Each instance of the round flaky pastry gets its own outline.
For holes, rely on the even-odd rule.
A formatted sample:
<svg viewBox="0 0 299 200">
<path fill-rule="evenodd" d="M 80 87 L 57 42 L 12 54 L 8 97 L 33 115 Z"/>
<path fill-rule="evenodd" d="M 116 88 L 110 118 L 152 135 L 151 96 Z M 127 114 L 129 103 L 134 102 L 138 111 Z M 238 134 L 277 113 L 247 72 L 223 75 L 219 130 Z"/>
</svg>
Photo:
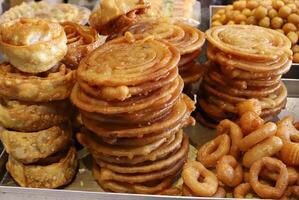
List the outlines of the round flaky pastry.
<svg viewBox="0 0 299 200">
<path fill-rule="evenodd" d="M 64 64 L 59 64 L 50 70 L 46 72 L 34 75 L 30 74 L 26 74 L 21 72 L 8 63 L 2 63 L 0 66 L 0 95 L 8 99 L 16 99 L 20 101 L 41 102 L 47 102 L 55 100 L 60 100 L 68 98 L 75 81 L 75 73 L 71 70 L 67 68 Z"/>
<path fill-rule="evenodd" d="M 66 36 L 62 26 L 56 23 L 53 23 L 45 20 L 35 19 L 25 19 L 21 18 L 16 20 L 1 24 L 0 29 L 0 51 L 4 54 L 6 59 L 14 66 L 22 72 L 33 73 L 38 73 L 47 71 L 60 61 L 67 54 Z"/>
<path fill-rule="evenodd" d="M 25 165 L 15 159 L 10 155 L 6 165 L 6 169 L 18 184 L 23 187 L 42 188 L 56 188 L 67 184 L 71 182 L 76 173 L 78 163 L 76 157 L 76 151 L 74 147 L 71 147 L 65 155 L 61 157 L 59 161 L 48 165 Z"/>
<path fill-rule="evenodd" d="M 291 43 L 287 37 L 281 33 L 277 31 L 256 26 L 250 25 L 228 25 L 226 26 L 220 26 L 209 29 L 206 33 L 207 40 L 214 46 L 223 52 L 229 54 L 247 59 L 267 60 L 271 60 L 276 59 L 283 54 L 287 53 L 288 55 L 292 55 L 291 47 Z"/>
<path fill-rule="evenodd" d="M 17 160 L 25 164 L 36 162 L 41 159 L 45 158 L 59 151 L 63 150 L 66 146 L 70 144 L 71 140 L 71 128 L 67 125 L 61 125 L 57 126 L 54 126 L 48 129 L 36 132 L 20 132 L 12 131 L 1 128 L 0 133 L 0 139 L 4 146 L 7 153 L 13 157 Z"/>
<path fill-rule="evenodd" d="M 82 59 L 92 51 L 105 42 L 105 41 L 104 37 L 100 37 L 96 30 L 90 27 L 84 26 L 71 22 L 64 22 L 60 24 L 63 26 L 67 39 L 67 44 L 68 48 L 67 53 L 62 62 L 66 64 L 68 67 L 77 68 L 78 65 L 81 60 Z"/>
</svg>

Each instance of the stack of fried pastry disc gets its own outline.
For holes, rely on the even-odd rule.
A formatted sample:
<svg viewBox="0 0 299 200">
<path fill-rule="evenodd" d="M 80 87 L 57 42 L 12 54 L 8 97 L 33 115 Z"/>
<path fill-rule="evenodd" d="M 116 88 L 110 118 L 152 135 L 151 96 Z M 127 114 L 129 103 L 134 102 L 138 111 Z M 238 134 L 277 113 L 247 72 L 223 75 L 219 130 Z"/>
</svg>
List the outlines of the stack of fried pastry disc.
<svg viewBox="0 0 299 200">
<path fill-rule="evenodd" d="M 209 121 L 216 123 L 221 120 L 227 118 L 233 119 L 236 115 L 236 104 L 250 98 L 258 98 L 262 105 L 262 112 L 261 116 L 264 118 L 270 118 L 278 113 L 284 108 L 287 98 L 287 93 L 285 85 L 281 81 L 281 76 L 290 69 L 292 62 L 291 44 L 287 37 L 276 31 L 260 27 L 248 25 L 226 25 L 212 28 L 206 32 L 206 37 L 209 42 L 207 54 L 209 61 L 209 68 L 204 77 L 202 88 L 203 95 L 199 99 L 199 107 L 200 111 L 199 120 L 209 126 L 214 126 Z"/>
<path fill-rule="evenodd" d="M 72 102 L 79 108 L 83 122 L 85 126 L 77 136 L 78 141 L 89 150 L 94 159 L 93 173 L 98 182 L 104 190 L 118 192 L 156 194 L 170 187 L 180 172 L 187 157 L 189 144 L 187 136 L 183 133 L 182 128 L 195 122 L 190 114 L 194 109 L 194 105 L 190 98 L 182 93 L 184 83 L 179 75 L 177 66 L 180 58 L 179 51 L 172 45 L 162 40 L 158 40 L 151 37 L 134 36 L 128 32 L 125 36 L 112 40 L 95 50 L 81 61 L 77 72 L 78 82 L 72 91 L 71 98 Z"/>
<path fill-rule="evenodd" d="M 164 20 L 148 20 L 139 22 L 130 27 L 126 27 L 122 32 L 123 35 L 127 31 L 135 34 L 152 35 L 156 38 L 163 39 L 172 44 L 179 49 L 181 56 L 178 66 L 179 66 L 179 72 L 183 79 L 185 84 L 186 85 L 197 82 L 201 78 L 203 74 L 203 68 L 196 60 L 199 56 L 202 47 L 204 43 L 205 39 L 204 33 L 197 29 L 187 24 L 180 22 L 174 22 L 170 20 L 162 19 Z"/>
<path fill-rule="evenodd" d="M 47 22 L 43 20 L 25 19 L 15 20 L 1 25 L 0 30 L 0 49 L 9 62 L 0 63 L 0 139 L 9 155 L 9 158 L 6 166 L 8 171 L 17 183 L 23 187 L 56 188 L 67 184 L 72 180 L 76 173 L 77 163 L 75 150 L 71 143 L 72 131 L 69 122 L 71 111 L 71 105 L 67 99 L 74 84 L 74 73 L 64 65 L 59 62 L 67 52 L 66 37 L 63 28 L 59 24 Z"/>
</svg>

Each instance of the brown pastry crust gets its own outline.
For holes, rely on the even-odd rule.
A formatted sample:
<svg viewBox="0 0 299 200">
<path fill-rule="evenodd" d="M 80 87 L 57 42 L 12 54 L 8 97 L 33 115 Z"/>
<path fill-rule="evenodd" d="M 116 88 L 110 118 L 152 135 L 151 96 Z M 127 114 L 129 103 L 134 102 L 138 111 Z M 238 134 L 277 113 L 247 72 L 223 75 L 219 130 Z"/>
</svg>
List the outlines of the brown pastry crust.
<svg viewBox="0 0 299 200">
<path fill-rule="evenodd" d="M 7 129 L 11 129 L 16 131 L 20 131 L 29 132 L 42 130 L 47 129 L 58 124 L 65 122 L 69 120 L 72 113 L 72 107 L 68 101 L 54 101 L 47 103 L 33 103 L 23 102 L 12 100 L 7 100 L 2 98 L 0 101 L 0 125 Z"/>
<path fill-rule="evenodd" d="M 75 73 L 71 70 L 67 68 L 64 64 L 58 64 L 57 66 L 46 72 L 35 75 L 23 73 L 18 70 L 11 65 L 7 63 L 2 63 L 0 66 L 0 95 L 5 98 L 14 100 L 36 102 L 47 102 L 55 100 L 62 100 L 68 98 L 75 81 Z"/>
<path fill-rule="evenodd" d="M 71 182 L 74 177 L 76 173 L 77 167 L 76 151 L 74 147 L 71 147 L 65 155 L 59 161 L 59 162 L 44 166 L 42 165 L 25 165 L 20 162 L 16 160 L 10 155 L 6 165 L 6 169 L 18 184 L 23 187 L 44 188 L 57 188 L 65 185 Z"/>
<path fill-rule="evenodd" d="M 0 133 L 0 139 L 4 146 L 7 153 L 15 159 L 22 163 L 27 164 L 36 162 L 41 159 L 45 158 L 55 153 L 64 149 L 70 144 L 72 132 L 70 126 L 67 124 L 63 124 L 65 125 L 54 126 L 48 129 L 36 132 L 20 132 L 12 131 L 1 128 Z"/>
</svg>

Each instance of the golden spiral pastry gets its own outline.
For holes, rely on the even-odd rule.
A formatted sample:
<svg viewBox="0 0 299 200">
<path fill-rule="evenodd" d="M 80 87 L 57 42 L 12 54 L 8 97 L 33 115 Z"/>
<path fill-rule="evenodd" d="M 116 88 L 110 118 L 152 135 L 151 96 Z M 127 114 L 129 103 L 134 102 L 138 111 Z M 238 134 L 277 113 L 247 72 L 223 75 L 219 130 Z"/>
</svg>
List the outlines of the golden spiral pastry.
<svg viewBox="0 0 299 200">
<path fill-rule="evenodd" d="M 60 24 L 63 26 L 67 39 L 67 46 L 68 48 L 66 56 L 64 57 L 62 62 L 66 64 L 68 67 L 75 68 L 79 65 L 79 63 L 84 57 L 103 43 L 105 42 L 105 40 L 99 36 L 99 35 L 96 31 L 96 30 L 90 27 L 84 26 L 71 22 L 64 22 Z"/>
<path fill-rule="evenodd" d="M 172 44 L 180 50 L 180 54 L 183 55 L 192 53 L 197 50 L 201 48 L 204 43 L 205 39 L 204 33 L 197 29 L 187 24 L 180 22 L 172 22 L 169 20 L 149 20 L 145 21 L 142 21 L 126 29 L 124 29 L 123 33 L 128 31 L 134 34 L 138 34 L 151 35 L 158 39 L 164 39 Z"/>
<path fill-rule="evenodd" d="M 76 151 L 74 147 L 72 147 L 63 155 L 58 157 L 61 158 L 57 162 L 38 165 L 40 164 L 36 163 L 38 164 L 25 165 L 15 159 L 10 155 L 6 165 L 6 169 L 18 184 L 23 187 L 42 188 L 57 188 L 66 185 L 71 182 L 76 173 L 78 163 L 76 157 Z"/>
<path fill-rule="evenodd" d="M 50 69 L 60 61 L 65 55 L 67 51 L 67 47 L 66 43 L 67 41 L 65 33 L 63 29 L 59 24 L 46 21 L 47 20 L 33 19 L 19 19 L 7 23 L 1 24 L 0 29 L 0 50 L 5 56 L 8 61 L 14 66 L 18 69 L 23 72 L 30 73 L 37 73 L 44 72 Z"/>
<path fill-rule="evenodd" d="M 46 102 L 56 100 L 62 100 L 68 98 L 75 81 L 75 76 L 74 72 L 69 69 L 68 70 L 64 64 L 59 64 L 54 67 L 50 70 L 36 75 L 32 74 L 23 73 L 15 68 L 10 64 L 6 63 L 2 63 L 0 66 L 0 95 L 8 99 L 23 101 L 38 102 Z"/>
<path fill-rule="evenodd" d="M 120 101 L 130 97 L 130 87 L 134 86 L 135 87 L 142 84 L 159 80 L 176 68 L 178 62 L 180 57 L 178 50 L 170 44 L 162 40 L 157 40 L 150 37 L 145 38 L 143 37 L 135 37 L 129 34 L 111 41 L 101 46 L 82 60 L 77 71 L 77 75 L 80 82 L 85 82 L 91 86 L 101 86 L 101 91 L 105 93 L 105 97 L 109 99 L 121 98 Z M 135 55 L 133 56 L 127 56 L 129 55 Z"/>
<path fill-rule="evenodd" d="M 287 37 L 277 31 L 256 26 L 250 25 L 228 25 L 226 26 L 220 26 L 209 29 L 206 33 L 207 40 L 214 46 L 221 50 L 222 52 L 243 58 L 247 59 L 264 60 L 271 60 L 276 59 L 283 54 L 292 55 L 291 47 L 291 43 Z"/>
<path fill-rule="evenodd" d="M 2 128 L 0 131 L 0 139 L 4 146 L 7 153 L 15 159 L 25 164 L 33 163 L 45 158 L 65 149 L 71 142 L 71 129 L 69 125 L 66 124 L 62 125 L 55 126 L 41 131 L 33 132 L 19 132 L 7 130 Z"/>
</svg>

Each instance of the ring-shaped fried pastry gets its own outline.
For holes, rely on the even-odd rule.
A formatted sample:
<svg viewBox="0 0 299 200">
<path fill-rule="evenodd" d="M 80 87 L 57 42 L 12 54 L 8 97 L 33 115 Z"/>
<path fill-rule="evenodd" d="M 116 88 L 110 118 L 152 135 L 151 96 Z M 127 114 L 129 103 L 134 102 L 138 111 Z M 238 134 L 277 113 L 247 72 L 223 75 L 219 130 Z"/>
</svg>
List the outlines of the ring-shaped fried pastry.
<svg viewBox="0 0 299 200">
<path fill-rule="evenodd" d="M 200 162 L 194 161 L 189 160 L 183 167 L 182 176 L 184 183 L 191 191 L 195 196 L 209 197 L 213 196 L 216 192 L 218 187 L 218 182 L 217 178 L 215 174 L 204 167 Z M 199 181 L 201 177 L 202 181 Z"/>
<path fill-rule="evenodd" d="M 265 157 L 258 160 L 251 166 L 249 174 L 249 178 L 250 184 L 253 189 L 260 197 L 265 198 L 273 199 L 279 198 L 283 195 L 288 185 L 288 173 L 286 165 L 281 161 L 275 158 L 267 157 Z M 266 184 L 264 184 L 259 181 L 259 177 L 260 173 L 263 168 L 264 167 L 269 168 L 274 170 L 278 172 L 279 176 L 274 187 Z"/>
<path fill-rule="evenodd" d="M 6 152 L 16 160 L 25 164 L 28 164 L 36 162 L 41 159 L 45 158 L 62 150 L 71 143 L 71 139 L 72 133 L 71 129 L 69 125 L 63 124 L 65 125 L 54 126 L 45 130 L 40 131 L 36 132 L 20 132 L 12 131 L 1 128 L 0 133 L 0 139 L 5 148 Z"/>
<path fill-rule="evenodd" d="M 58 23 L 54 23 L 46 20 L 38 19 L 30 19 L 22 18 L 1 24 L 0 29 L 0 51 L 4 54 L 8 61 L 20 71 L 28 73 L 39 73 L 47 71 L 59 62 L 66 55 L 67 49 L 67 44 L 66 46 L 67 39 L 63 28 Z"/>
<path fill-rule="evenodd" d="M 71 147 L 66 154 L 61 157 L 59 161 L 48 165 L 25 165 L 20 162 L 16 160 L 10 155 L 6 167 L 7 170 L 13 178 L 19 185 L 23 187 L 42 188 L 57 188 L 61 186 L 67 185 L 72 180 L 76 173 L 77 167 L 76 151 L 74 147 Z"/>
<path fill-rule="evenodd" d="M 218 160 L 223 156 L 228 154 L 230 150 L 230 147 L 231 141 L 229 136 L 225 134 L 224 134 L 217 136 L 215 139 L 208 142 L 199 148 L 197 155 L 197 160 L 202 163 L 205 167 L 215 167 L 217 163 Z"/>
</svg>

